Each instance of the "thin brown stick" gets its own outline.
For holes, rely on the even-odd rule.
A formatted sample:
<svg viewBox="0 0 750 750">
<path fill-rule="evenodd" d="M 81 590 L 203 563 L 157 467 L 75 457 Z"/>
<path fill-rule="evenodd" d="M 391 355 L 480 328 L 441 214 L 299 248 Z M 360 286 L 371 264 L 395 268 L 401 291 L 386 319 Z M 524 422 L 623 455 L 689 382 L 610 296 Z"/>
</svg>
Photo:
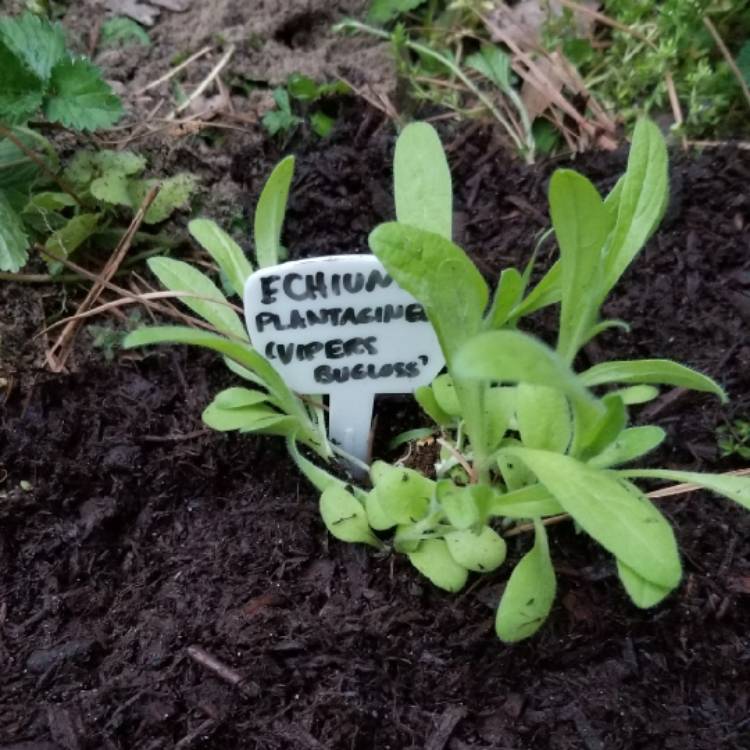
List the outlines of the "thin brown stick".
<svg viewBox="0 0 750 750">
<path fill-rule="evenodd" d="M 704 488 L 702 486 L 691 483 L 684 483 L 665 488 L 647 493 L 647 497 L 654 499 L 666 497 L 671 497 L 676 495 L 690 493 Z M 534 530 L 534 523 L 525 523 L 514 526 L 504 533 L 503 536 L 508 537 L 514 536 Z M 569 514 L 566 513 L 548 517 L 542 520 L 543 526 L 549 526 L 558 524 L 572 518 Z M 726 472 L 724 473 L 728 476 L 750 476 L 750 468 Z"/>
<path fill-rule="evenodd" d="M 187 653 L 195 662 L 212 672 L 226 682 L 236 687 L 242 683 L 243 679 L 241 675 L 235 670 L 222 662 L 199 646 L 192 645 L 187 647 Z"/>
<path fill-rule="evenodd" d="M 750 105 L 750 90 L 744 78 L 731 53 L 724 42 L 715 26 L 708 16 L 704 16 L 703 19 L 704 24 L 711 34 L 720 50 L 725 60 L 735 76 L 742 90 L 748 105 Z"/>
<path fill-rule="evenodd" d="M 478 476 L 476 470 L 462 454 L 448 441 L 442 438 L 438 438 L 437 441 L 440 445 L 448 450 L 464 469 L 469 477 L 470 483 L 475 484 L 478 482 Z"/>
<path fill-rule="evenodd" d="M 686 143 L 689 147 L 700 148 L 736 148 L 742 150 L 750 150 L 750 141 L 732 141 L 710 140 L 687 140 Z"/>
<path fill-rule="evenodd" d="M 94 304 L 105 287 L 102 282 L 108 282 L 117 270 L 130 247 L 133 237 L 138 230 L 149 208 L 158 194 L 160 186 L 156 184 L 148 191 L 130 225 L 124 234 L 101 273 L 101 279 L 94 283 L 77 311 L 79 315 L 84 312 Z M 53 372 L 61 372 L 64 368 L 72 350 L 75 334 L 79 325 L 80 317 L 69 320 L 54 345 L 46 352 L 47 360 Z"/>
<path fill-rule="evenodd" d="M 227 64 L 235 52 L 235 48 L 232 44 L 208 74 L 182 104 L 178 106 L 167 116 L 166 120 L 173 120 L 177 114 L 188 108 L 194 100 L 198 98 L 218 76 Z"/>
<path fill-rule="evenodd" d="M 667 71 L 665 75 L 665 81 L 667 88 L 669 99 L 676 125 L 681 129 L 684 122 L 683 114 L 671 71 Z M 685 136 L 683 132 L 681 139 L 683 150 L 687 150 L 687 144 Z"/>
<path fill-rule="evenodd" d="M 169 80 L 174 76 L 193 62 L 212 50 L 212 46 L 206 46 L 201 49 L 173 68 L 159 78 L 153 81 L 135 92 L 138 96 L 153 88 Z"/>
<path fill-rule="evenodd" d="M 31 160 L 66 193 L 72 197 L 79 206 L 83 205 L 81 200 L 72 187 L 66 180 L 49 168 L 49 166 L 32 150 L 27 147 L 15 134 L 11 129 L 0 123 L 0 136 L 4 136 L 9 140 Z"/>
<path fill-rule="evenodd" d="M 571 0 L 557 0 L 560 4 L 580 13 L 591 17 L 603 24 L 609 26 L 625 33 L 649 45 L 652 49 L 656 49 L 656 45 L 649 39 L 625 24 L 619 22 L 600 12 Z"/>
</svg>

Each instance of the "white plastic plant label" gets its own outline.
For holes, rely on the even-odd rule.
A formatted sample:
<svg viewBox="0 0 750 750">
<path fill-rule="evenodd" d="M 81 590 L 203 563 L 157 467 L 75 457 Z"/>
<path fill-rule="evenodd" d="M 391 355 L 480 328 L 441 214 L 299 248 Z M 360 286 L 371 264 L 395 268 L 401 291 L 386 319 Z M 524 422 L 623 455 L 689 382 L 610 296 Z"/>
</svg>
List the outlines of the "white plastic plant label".
<svg viewBox="0 0 750 750">
<path fill-rule="evenodd" d="M 444 359 L 435 333 L 420 303 L 396 285 L 374 255 L 342 255 L 300 260 L 260 269 L 248 278 L 243 292 L 247 328 L 254 347 L 269 360 L 292 390 L 302 394 L 329 394 L 329 435 L 344 451 L 367 462 L 374 395 L 378 393 L 409 393 L 419 386 L 429 384 L 444 366 Z"/>
</svg>

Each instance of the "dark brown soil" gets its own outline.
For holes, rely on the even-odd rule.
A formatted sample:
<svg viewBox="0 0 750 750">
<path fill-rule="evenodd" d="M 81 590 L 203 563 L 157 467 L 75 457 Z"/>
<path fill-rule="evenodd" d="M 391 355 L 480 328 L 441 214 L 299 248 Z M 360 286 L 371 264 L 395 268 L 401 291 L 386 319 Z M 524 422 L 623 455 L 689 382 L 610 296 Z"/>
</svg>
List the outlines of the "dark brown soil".
<svg viewBox="0 0 750 750">
<path fill-rule="evenodd" d="M 750 514 L 702 492 L 669 500 L 663 506 L 676 527 L 684 557 L 685 584 L 659 608 L 644 613 L 630 605 L 605 554 L 566 524 L 551 534 L 560 592 L 549 622 L 535 639 L 512 647 L 499 644 L 493 633 L 494 611 L 509 568 L 477 580 L 455 598 L 435 590 L 400 557 L 385 557 L 329 539 L 318 517 L 315 495 L 294 469 L 278 440 L 210 434 L 199 424 L 200 409 L 228 377 L 214 358 L 177 348 L 109 365 L 92 363 L 73 376 L 49 376 L 17 358 L 4 369 L 19 386 L 11 389 L 0 416 L 0 750 L 59 750 L 196 748 L 486 750 L 705 750 L 750 748 Z M 657 456 L 660 464 L 719 471 L 738 467 L 736 459 L 718 459 L 714 429 L 726 419 L 750 415 L 750 154 L 726 152 L 675 158 L 672 205 L 663 226 L 618 289 L 607 312 L 632 323 L 632 333 L 604 337 L 589 357 L 670 356 L 718 377 L 734 398 L 728 409 L 705 397 L 671 391 L 646 410 L 671 433 L 670 447 Z M 370 112 L 354 116 L 327 143 L 298 144 L 299 167 L 285 236 L 292 257 L 365 249 L 368 230 L 391 215 L 390 178 L 391 127 Z M 444 132 L 455 179 L 458 236 L 490 279 L 509 263 L 523 263 L 546 222 L 545 188 L 553 163 L 527 168 L 511 160 L 490 135 L 473 127 Z M 242 153 L 232 167 L 252 198 L 276 155 L 267 149 Z M 379 441 L 415 422 L 418 413 L 402 398 L 380 404 Z M 623 168 L 624 154 L 586 156 L 577 166 L 602 186 L 610 186 Z M 32 292 L 7 285 L 0 291 L 5 319 L 12 314 L 18 330 L 34 329 L 22 304 Z M 206 653 L 231 670 L 222 676 L 206 665 Z M 534 322 L 539 334 L 549 336 L 552 317 Z M 516 557 L 529 539 L 517 536 L 509 546 Z"/>
</svg>

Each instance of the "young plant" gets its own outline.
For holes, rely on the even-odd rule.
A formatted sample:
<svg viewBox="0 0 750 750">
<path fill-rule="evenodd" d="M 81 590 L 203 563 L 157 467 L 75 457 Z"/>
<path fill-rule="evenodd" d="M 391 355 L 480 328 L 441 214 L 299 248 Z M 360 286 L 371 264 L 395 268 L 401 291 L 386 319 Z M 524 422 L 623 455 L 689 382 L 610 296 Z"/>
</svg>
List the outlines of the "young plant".
<svg viewBox="0 0 750 750">
<path fill-rule="evenodd" d="M 496 631 L 502 641 L 516 641 L 532 635 L 546 619 L 554 600 L 555 578 L 546 537 L 545 518 L 565 513 L 614 557 L 621 583 L 637 607 L 652 607 L 679 585 L 682 567 L 670 523 L 631 480 L 645 478 L 695 483 L 750 508 L 750 479 L 658 469 L 621 468 L 659 446 L 666 434 L 656 426 L 628 427 L 628 406 L 654 398 L 657 385 L 682 386 L 727 398 L 719 385 L 704 375 L 669 360 L 608 361 L 578 372 L 572 368 L 582 347 L 602 331 L 621 322 L 599 320 L 603 301 L 657 226 L 668 198 L 667 155 L 662 137 L 654 124 L 643 119 L 636 127 L 627 170 L 605 200 L 585 177 L 567 169 L 556 172 L 550 183 L 551 218 L 561 257 L 535 289 L 527 293 L 529 271 L 504 270 L 492 302 L 486 283 L 464 252 L 450 241 L 450 184 L 447 166 L 434 131 L 422 123 L 406 127 L 397 144 L 394 170 L 397 222 L 380 225 L 370 235 L 370 246 L 399 285 L 421 301 L 439 337 L 448 371 L 416 394 L 421 405 L 442 429 L 445 448 L 435 482 L 407 469 L 376 463 L 370 472 L 374 487 L 362 505 L 373 530 L 395 529 L 394 548 L 407 554 L 413 565 L 439 587 L 454 592 L 463 586 L 470 571 L 485 572 L 499 567 L 505 556 L 505 543 L 497 531 L 511 518 L 532 521 L 536 541 L 511 574 L 497 612 Z M 554 349 L 517 329 L 518 320 L 533 309 L 560 301 L 560 322 Z"/>
<path fill-rule="evenodd" d="M 0 163 L 0 271 L 15 272 L 26 263 L 31 237 L 24 212 L 51 211 L 73 206 L 77 199 L 69 193 L 39 193 L 57 173 L 59 165 L 54 149 L 44 137 L 26 125 L 29 119 L 41 111 L 47 121 L 74 130 L 84 131 L 111 126 L 122 114 L 121 102 L 102 78 L 99 70 L 84 57 L 76 56 L 67 48 L 62 26 L 27 12 L 18 18 L 0 17 Z M 69 228 L 70 241 L 75 241 L 79 236 L 95 226 L 94 220 L 89 217 L 80 219 Z"/>
<path fill-rule="evenodd" d="M 228 368 L 253 387 L 231 387 L 219 392 L 203 413 L 203 421 L 214 430 L 280 435 L 306 446 L 327 461 L 333 454 L 326 435 L 322 402 L 313 397 L 303 400 L 291 391 L 268 361 L 253 348 L 241 317 L 216 284 L 204 273 L 188 263 L 166 257 L 154 257 L 148 260 L 149 267 L 165 288 L 180 296 L 181 301 L 202 319 L 198 328 L 183 326 L 143 327 L 129 334 L 123 343 L 125 348 L 164 343 L 191 344 L 221 353 Z M 255 213 L 255 253 L 259 267 L 277 264 L 281 247 L 280 240 L 288 194 L 293 175 L 294 159 L 288 156 L 274 169 L 262 191 Z M 207 219 L 195 219 L 189 225 L 190 234 L 208 252 L 219 268 L 228 289 L 241 300 L 245 283 L 253 268 L 240 246 L 214 222 Z"/>
</svg>

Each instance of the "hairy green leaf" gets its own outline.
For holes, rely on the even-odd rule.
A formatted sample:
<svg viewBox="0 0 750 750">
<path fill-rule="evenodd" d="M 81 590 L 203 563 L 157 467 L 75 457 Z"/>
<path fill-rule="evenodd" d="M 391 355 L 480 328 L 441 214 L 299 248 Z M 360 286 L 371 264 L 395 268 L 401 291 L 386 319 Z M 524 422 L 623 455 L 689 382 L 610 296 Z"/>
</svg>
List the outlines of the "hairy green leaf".
<svg viewBox="0 0 750 750">
<path fill-rule="evenodd" d="M 443 236 L 411 226 L 395 223 L 385 223 L 377 227 L 369 236 L 370 247 L 397 283 L 421 302 L 436 331 L 439 341 L 449 363 L 453 355 L 468 336 L 478 331 L 489 294 L 486 283 L 479 272 L 463 251 Z"/>
<path fill-rule="evenodd" d="M 618 559 L 617 562 L 617 569 L 619 578 L 630 598 L 636 606 L 643 609 L 653 607 L 669 595 L 671 588 L 661 586 L 645 579 Z"/>
<path fill-rule="evenodd" d="M 517 320 L 547 306 L 560 302 L 562 293 L 561 283 L 562 269 L 559 259 L 551 267 L 535 287 L 512 312 L 512 319 Z"/>
<path fill-rule="evenodd" d="M 420 386 L 415 390 L 414 395 L 416 400 L 425 413 L 437 424 L 441 426 L 447 426 L 453 423 L 453 418 L 441 409 L 438 403 L 433 390 L 431 386 Z"/>
<path fill-rule="evenodd" d="M 51 73 L 49 93 L 44 103 L 44 113 L 51 122 L 58 122 L 66 127 L 81 130 L 93 130 L 110 127 L 119 119 L 123 112 L 121 101 L 102 78 L 99 69 L 84 58 L 63 60 L 57 63 Z"/>
<path fill-rule="evenodd" d="M 580 526 L 601 545 L 642 577 L 663 587 L 676 588 L 681 576 L 681 566 L 673 532 L 665 518 L 645 496 L 633 485 L 620 481 L 610 473 L 582 463 L 571 457 L 549 452 L 510 447 L 507 453 L 523 461 Z"/>
<path fill-rule="evenodd" d="M 396 18 L 400 15 L 407 13 L 415 9 L 424 4 L 427 0 L 372 0 L 367 16 L 368 23 L 382 25 Z"/>
<path fill-rule="evenodd" d="M 248 389 L 241 387 L 231 387 L 217 393 L 213 401 L 216 406 L 224 410 L 241 408 L 255 406 L 263 402 L 268 400 L 268 394 L 255 390 Z"/>
<path fill-rule="evenodd" d="M 163 257 L 153 257 L 148 260 L 148 266 L 164 287 L 173 292 L 187 292 L 195 296 L 180 297 L 180 301 L 203 318 L 221 333 L 242 341 L 248 341 L 248 337 L 243 323 L 217 286 L 202 272 L 185 262 Z"/>
<path fill-rule="evenodd" d="M 322 518 L 330 534 L 339 540 L 351 543 L 364 543 L 378 548 L 382 546 L 369 527 L 365 510 L 360 502 L 349 492 L 337 485 L 331 485 L 322 494 L 320 498 L 319 507 Z"/>
<path fill-rule="evenodd" d="M 512 312 L 521 301 L 525 288 L 524 277 L 514 268 L 505 268 L 501 274 L 490 310 L 486 316 L 485 327 L 489 329 L 499 329 L 506 324 Z"/>
<path fill-rule="evenodd" d="M 100 201 L 114 205 L 119 205 L 129 207 L 133 207 L 132 197 L 129 188 L 129 178 L 124 174 L 119 172 L 111 171 L 92 181 L 89 188 L 93 197 Z"/>
<path fill-rule="evenodd" d="M 488 515 L 519 519 L 529 519 L 560 514 L 564 512 L 560 504 L 544 485 L 537 483 L 521 487 L 503 494 L 494 495 L 492 501 L 488 506 Z"/>
<path fill-rule="evenodd" d="M 478 485 L 459 487 L 450 479 L 439 480 L 436 486 L 436 497 L 442 508 L 450 524 L 458 529 L 466 529 L 477 524 L 481 521 L 481 514 L 479 506 L 471 488 Z"/>
<path fill-rule="evenodd" d="M 626 406 L 643 404 L 655 399 L 659 394 L 659 389 L 650 385 L 635 385 L 611 392 L 620 397 Z"/>
<path fill-rule="evenodd" d="M 522 384 L 517 387 L 516 396 L 516 416 L 522 441 L 525 447 L 565 453 L 571 440 L 572 430 L 571 414 L 567 399 L 561 391 L 545 386 Z"/>
<path fill-rule="evenodd" d="M 260 267 L 267 267 L 279 263 L 281 236 L 288 196 L 294 172 L 295 158 L 291 156 L 285 158 L 277 164 L 263 187 L 256 209 L 254 219 L 254 237 L 257 262 Z"/>
<path fill-rule="evenodd" d="M 435 487 L 434 483 L 418 472 L 411 469 L 391 466 L 383 462 L 376 462 L 371 469 L 371 473 L 380 505 L 385 515 L 399 524 L 406 524 L 413 523 L 421 519 L 427 512 Z"/>
<path fill-rule="evenodd" d="M 134 206 L 139 206 L 150 189 L 155 185 L 160 184 L 160 190 L 145 215 L 144 224 L 155 224 L 164 221 L 171 216 L 174 211 L 187 205 L 197 186 L 197 180 L 193 175 L 182 173 L 163 180 L 156 179 L 136 180 L 130 182 L 130 189 Z"/>
<path fill-rule="evenodd" d="M 557 349 L 567 362 L 572 362 L 578 350 L 585 342 L 588 332 L 596 321 L 600 299 L 599 293 L 602 262 L 602 250 L 612 226 L 611 220 L 594 185 L 583 176 L 571 170 L 557 170 L 550 181 L 549 198 L 551 218 L 560 250 L 562 296 L 558 342 Z"/>
<path fill-rule="evenodd" d="M 0 140 L 0 189 L 8 190 L 14 188 L 26 191 L 32 182 L 39 176 L 41 171 L 39 165 L 10 140 L 5 138 Z M 51 171 L 58 171 L 58 161 L 56 153 L 53 147 L 45 137 L 35 131 L 20 127 L 11 128 L 15 136 L 19 140 L 30 150 L 34 152 L 39 160 L 47 165 Z"/>
<path fill-rule="evenodd" d="M 251 432 L 260 432 L 269 428 L 276 428 L 283 425 L 284 429 L 282 434 L 293 434 L 294 420 L 266 406 L 260 405 L 224 409 L 214 401 L 205 408 L 202 414 L 202 420 L 209 427 L 217 431 L 230 431 L 239 430 Z"/>
<path fill-rule="evenodd" d="M 626 171 L 617 195 L 617 218 L 607 250 L 605 260 L 605 279 L 601 294 L 602 298 L 612 289 L 633 259 L 656 228 L 663 215 L 668 197 L 668 157 L 665 142 L 656 124 L 646 118 L 639 120 L 635 128 Z"/>
<path fill-rule="evenodd" d="M 0 190 L 0 271 L 8 272 L 16 272 L 24 265 L 28 257 L 29 240 L 26 235 L 22 219 L 11 206 L 2 192 Z"/>
<path fill-rule="evenodd" d="M 457 563 L 451 555 L 446 542 L 441 539 L 428 539 L 421 542 L 416 550 L 408 554 L 410 562 L 437 587 L 452 592 L 457 592 L 464 586 L 468 577 L 468 570 Z"/>
<path fill-rule="evenodd" d="M 596 365 L 580 374 L 581 383 L 589 387 L 611 383 L 662 384 L 682 387 L 715 394 L 724 402 L 728 400 L 724 390 L 712 379 L 689 368 L 669 360 L 657 359 L 643 359 L 641 360 L 614 360 Z"/>
<path fill-rule="evenodd" d="M 398 221 L 441 236 L 447 240 L 452 240 L 452 187 L 450 171 L 438 134 L 432 126 L 426 123 L 416 122 L 406 126 L 397 139 L 393 166 L 396 215 Z"/>
<path fill-rule="evenodd" d="M 207 250 L 219 267 L 226 275 L 233 290 L 242 298 L 245 282 L 252 272 L 252 266 L 239 245 L 223 230 L 213 221 L 206 219 L 194 219 L 187 225 L 190 233 L 203 248 Z"/>
<path fill-rule="evenodd" d="M 621 432 L 616 439 L 603 450 L 588 461 L 589 465 L 599 468 L 607 468 L 629 462 L 644 455 L 659 446 L 666 436 L 665 432 L 662 428 L 654 426 L 641 426 L 626 429 Z"/>
<path fill-rule="evenodd" d="M 535 524 L 535 542 L 531 550 L 519 561 L 509 579 L 499 605 L 496 617 L 496 632 L 499 638 L 505 642 L 512 643 L 528 638 L 538 630 L 547 618 L 553 604 L 556 591 L 556 580 L 550 557 L 546 532 L 543 525 L 537 520 Z"/>
<path fill-rule="evenodd" d="M 467 529 L 446 533 L 445 540 L 450 554 L 457 563 L 468 570 L 484 573 L 497 569 L 505 560 L 507 549 L 505 541 L 491 528 L 485 525 L 478 531 Z"/>
</svg>

